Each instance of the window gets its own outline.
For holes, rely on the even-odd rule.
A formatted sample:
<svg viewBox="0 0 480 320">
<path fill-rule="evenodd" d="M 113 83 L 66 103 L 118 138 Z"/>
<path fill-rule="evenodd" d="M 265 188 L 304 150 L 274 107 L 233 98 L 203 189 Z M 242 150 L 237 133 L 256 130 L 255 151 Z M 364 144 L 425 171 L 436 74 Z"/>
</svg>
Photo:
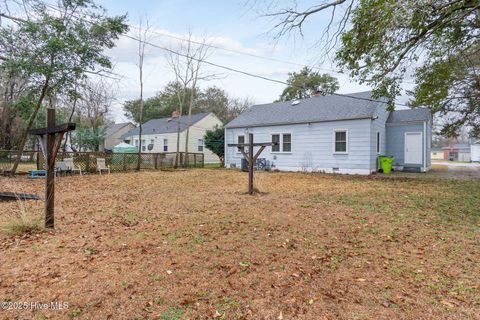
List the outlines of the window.
<svg viewBox="0 0 480 320">
<path fill-rule="evenodd" d="M 346 130 L 335 130 L 334 133 L 334 139 L 335 137 L 334 146 L 334 153 L 348 153 L 348 134 Z"/>
<path fill-rule="evenodd" d="M 203 152 L 204 148 L 204 140 L 202 139 L 198 139 L 197 145 L 197 149 L 199 152 Z"/>
<path fill-rule="evenodd" d="M 237 143 L 240 144 L 244 144 L 245 142 L 245 136 L 241 135 L 239 135 L 237 139 Z"/>
<path fill-rule="evenodd" d="M 142 139 L 141 143 L 142 147 L 142 152 L 145 151 L 146 151 L 146 145 L 145 147 L 146 141 L 147 140 Z"/>
<path fill-rule="evenodd" d="M 243 135 L 239 135 L 237 138 L 237 143 L 240 144 L 245 144 L 245 136 Z M 240 151 L 237 147 L 237 152 L 241 152 Z"/>
<path fill-rule="evenodd" d="M 283 142 L 282 144 L 283 148 L 283 152 L 291 152 L 291 134 L 283 134 Z"/>
<path fill-rule="evenodd" d="M 168 151 L 168 139 L 163 139 L 163 151 L 166 152 Z"/>
<path fill-rule="evenodd" d="M 272 145 L 272 152 L 280 152 L 280 135 L 278 134 L 273 134 L 272 137 L 272 143 L 276 143 L 276 145 Z"/>
<path fill-rule="evenodd" d="M 377 154 L 380 154 L 380 132 L 377 132 L 376 139 L 376 150 Z"/>
<path fill-rule="evenodd" d="M 137 140 L 139 139 L 135 140 L 135 146 L 138 147 L 139 145 L 139 140 Z"/>
</svg>

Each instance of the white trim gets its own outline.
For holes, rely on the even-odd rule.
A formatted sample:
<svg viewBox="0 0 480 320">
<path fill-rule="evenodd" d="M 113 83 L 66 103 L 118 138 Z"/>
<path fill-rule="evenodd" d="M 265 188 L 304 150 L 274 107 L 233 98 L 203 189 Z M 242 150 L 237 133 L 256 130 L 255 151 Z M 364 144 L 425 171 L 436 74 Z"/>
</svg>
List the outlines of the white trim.
<svg viewBox="0 0 480 320">
<path fill-rule="evenodd" d="M 423 141 L 422 145 L 423 153 L 422 151 L 423 157 L 423 169 L 425 173 L 427 171 L 426 167 L 427 161 L 427 156 L 426 152 L 427 146 L 427 137 L 426 130 L 427 132 L 426 126 L 426 122 L 424 122 L 423 125 L 423 131 L 424 133 L 422 141 Z"/>
<path fill-rule="evenodd" d="M 236 141 L 234 143 L 238 144 L 239 143 L 239 139 L 237 139 L 241 136 L 243 136 L 244 142 L 243 141 L 244 145 L 246 141 L 246 135 L 244 134 L 237 134 L 236 137 Z M 236 151 L 235 152 L 235 153 L 240 154 L 241 154 L 241 151 L 238 149 L 240 148 L 234 147 Z"/>
<path fill-rule="evenodd" d="M 285 132 L 271 132 L 270 135 L 271 136 L 270 141 L 272 141 L 272 136 L 274 135 L 278 135 L 279 137 L 279 151 L 270 151 L 271 154 L 292 154 L 293 148 L 293 134 L 289 131 Z M 283 151 L 283 135 L 286 135 L 284 134 L 289 134 L 291 138 L 290 139 L 290 143 L 291 147 L 290 151 Z"/>
<path fill-rule="evenodd" d="M 332 138 L 333 136 L 332 147 L 332 152 L 333 154 L 344 155 L 349 153 L 349 134 L 348 129 L 334 129 L 333 131 Z M 341 151 L 336 151 L 336 133 L 338 132 L 345 132 L 346 134 L 346 150 L 345 152 Z"/>
<path fill-rule="evenodd" d="M 406 140 L 407 134 L 419 134 L 421 135 L 422 143 L 423 145 L 423 133 L 420 131 L 407 131 L 409 132 L 404 132 L 404 160 L 403 158 L 404 166 L 408 165 L 406 164 L 422 165 L 422 163 L 407 163 L 406 160 L 407 149 L 406 146 Z"/>
<path fill-rule="evenodd" d="M 204 152 L 205 146 L 204 147 L 205 142 L 204 144 L 204 139 L 202 138 L 197 138 L 197 152 Z M 200 147 L 202 147 L 202 150 L 199 150 Z M 200 143 L 201 141 L 201 145 Z"/>
<path fill-rule="evenodd" d="M 302 167 L 298 167 L 280 166 L 276 165 L 275 169 L 280 170 L 278 171 L 295 172 L 310 172 L 314 173 L 317 172 L 321 172 L 339 174 L 347 174 L 368 175 L 375 171 L 373 171 L 369 169 L 358 169 L 338 168 L 340 169 L 334 171 L 333 168 L 325 168 L 317 167 L 306 170 Z"/>
</svg>

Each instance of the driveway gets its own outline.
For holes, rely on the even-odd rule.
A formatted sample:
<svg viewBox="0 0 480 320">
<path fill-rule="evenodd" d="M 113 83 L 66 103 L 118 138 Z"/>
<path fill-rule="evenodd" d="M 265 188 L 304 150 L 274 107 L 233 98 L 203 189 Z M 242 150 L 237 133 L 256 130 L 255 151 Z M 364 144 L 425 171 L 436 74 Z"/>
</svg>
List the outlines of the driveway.
<svg viewBox="0 0 480 320">
<path fill-rule="evenodd" d="M 435 173 L 439 175 L 451 178 L 464 179 L 480 179 L 480 163 L 464 163 L 460 162 L 440 161 L 436 161 L 432 160 L 432 168 L 431 172 Z"/>
</svg>

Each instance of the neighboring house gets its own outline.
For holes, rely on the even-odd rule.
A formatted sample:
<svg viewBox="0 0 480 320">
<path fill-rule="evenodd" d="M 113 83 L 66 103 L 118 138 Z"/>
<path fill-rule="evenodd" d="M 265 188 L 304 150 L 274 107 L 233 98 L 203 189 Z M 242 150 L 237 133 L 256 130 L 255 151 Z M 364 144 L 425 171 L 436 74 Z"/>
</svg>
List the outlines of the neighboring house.
<svg viewBox="0 0 480 320">
<path fill-rule="evenodd" d="M 178 115 L 175 111 L 171 117 L 150 120 L 143 124 L 142 129 L 142 152 L 151 153 L 176 152 L 178 123 L 179 119 Z M 219 158 L 204 146 L 204 136 L 207 130 L 211 130 L 223 125 L 221 121 L 212 113 L 200 113 L 191 115 L 191 122 L 189 132 L 189 140 L 188 151 L 192 153 L 204 153 L 204 163 L 220 163 Z M 180 123 L 180 152 L 185 152 L 185 143 L 186 137 L 188 116 L 182 116 Z M 138 147 L 139 145 L 139 128 L 136 128 L 124 134 L 122 137 L 124 141 Z"/>
<path fill-rule="evenodd" d="M 431 159 L 434 160 L 444 160 L 444 153 L 442 149 L 443 148 L 432 148 L 431 151 Z"/>
<path fill-rule="evenodd" d="M 455 161 L 466 162 L 470 162 L 471 160 L 471 148 L 469 144 L 465 143 L 459 143 L 446 147 L 442 148 L 442 149 L 444 153 L 444 160 Z"/>
<path fill-rule="evenodd" d="M 378 155 L 392 155 L 396 158 L 395 163 L 396 169 L 414 169 L 418 171 L 426 171 L 430 169 L 431 126 L 432 120 L 430 113 L 427 109 L 402 110 L 391 112 L 386 111 L 386 103 L 372 100 L 371 91 L 347 95 L 317 96 L 299 101 L 289 102 L 279 102 L 255 106 L 240 115 L 225 126 L 225 166 L 230 167 L 240 167 L 243 156 L 236 147 L 228 147 L 227 144 L 248 142 L 248 133 L 254 133 L 254 142 L 278 142 L 277 146 L 267 147 L 260 156 L 268 161 L 275 169 L 289 171 L 320 171 L 353 174 L 369 174 L 378 170 Z"/>
<path fill-rule="evenodd" d="M 471 146 L 470 144 L 471 152 L 471 161 L 474 162 L 480 162 L 480 140 L 476 140 L 478 141 L 472 141 Z"/>
<path fill-rule="evenodd" d="M 100 151 L 107 150 L 112 150 L 114 146 L 115 146 L 123 142 L 122 136 L 129 131 L 135 128 L 135 125 L 130 122 L 125 123 L 118 123 L 108 126 L 105 131 L 105 136 L 104 140 L 103 145 L 100 146 Z"/>
</svg>

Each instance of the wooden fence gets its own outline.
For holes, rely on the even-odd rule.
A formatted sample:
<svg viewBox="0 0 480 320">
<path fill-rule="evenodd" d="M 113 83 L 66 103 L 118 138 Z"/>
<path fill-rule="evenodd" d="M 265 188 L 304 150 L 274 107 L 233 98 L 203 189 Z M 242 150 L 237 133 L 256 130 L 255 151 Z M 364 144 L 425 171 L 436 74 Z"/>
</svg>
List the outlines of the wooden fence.
<svg viewBox="0 0 480 320">
<path fill-rule="evenodd" d="M 62 161 L 66 158 L 73 158 L 75 166 L 81 168 L 83 172 L 96 172 L 97 158 L 104 158 L 111 171 L 124 171 L 135 170 L 137 167 L 138 154 L 134 153 L 116 153 L 94 152 L 59 152 L 57 156 L 57 161 Z M 167 153 L 141 153 L 140 164 L 141 169 L 152 169 L 150 170 L 171 168 L 175 165 L 176 152 L 169 152 Z M 45 161 L 42 152 L 36 151 L 25 151 L 22 154 L 18 172 L 24 172 L 35 169 L 43 169 Z M 11 167 L 17 156 L 18 151 L 4 151 L 0 150 L 0 162 L 4 168 Z M 204 167 L 204 153 L 188 153 L 188 161 L 189 167 Z M 185 152 L 180 152 L 179 167 L 183 167 L 185 156 Z"/>
</svg>

